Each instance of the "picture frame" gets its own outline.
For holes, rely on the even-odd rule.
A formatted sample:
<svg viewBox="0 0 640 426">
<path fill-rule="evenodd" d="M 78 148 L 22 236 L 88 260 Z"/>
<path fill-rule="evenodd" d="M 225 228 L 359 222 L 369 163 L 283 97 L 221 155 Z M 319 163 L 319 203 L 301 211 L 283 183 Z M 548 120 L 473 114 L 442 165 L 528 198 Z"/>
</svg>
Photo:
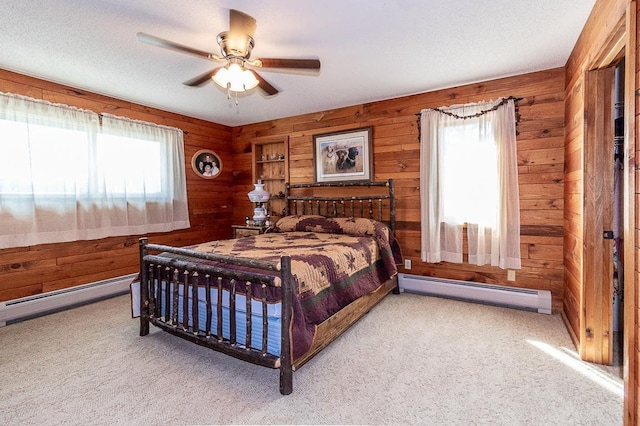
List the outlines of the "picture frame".
<svg viewBox="0 0 640 426">
<path fill-rule="evenodd" d="M 194 172 L 200 177 L 206 179 L 213 179 L 219 176 L 222 170 L 222 161 L 219 155 L 214 152 L 215 151 L 203 149 L 198 151 L 192 156 L 191 165 Z"/>
<path fill-rule="evenodd" d="M 366 127 L 334 133 L 317 134 L 313 136 L 314 151 L 314 174 L 316 182 L 368 181 L 373 180 L 372 141 L 372 127 Z"/>
</svg>

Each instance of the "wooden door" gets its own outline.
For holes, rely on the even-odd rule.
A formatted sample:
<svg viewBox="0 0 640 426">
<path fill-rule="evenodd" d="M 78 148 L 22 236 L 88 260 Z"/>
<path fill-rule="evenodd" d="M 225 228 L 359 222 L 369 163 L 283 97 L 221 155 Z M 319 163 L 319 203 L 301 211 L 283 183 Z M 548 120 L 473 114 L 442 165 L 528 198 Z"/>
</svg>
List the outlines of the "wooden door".
<svg viewBox="0 0 640 426">
<path fill-rule="evenodd" d="M 613 347 L 612 317 L 613 313 L 613 248 L 614 240 L 608 238 L 607 231 L 612 230 L 613 223 L 614 163 L 614 99 L 615 67 L 608 67 L 587 72 L 585 80 L 585 118 L 583 234 L 583 282 L 581 322 L 580 353 L 581 359 L 602 364 L 611 364 Z"/>
</svg>

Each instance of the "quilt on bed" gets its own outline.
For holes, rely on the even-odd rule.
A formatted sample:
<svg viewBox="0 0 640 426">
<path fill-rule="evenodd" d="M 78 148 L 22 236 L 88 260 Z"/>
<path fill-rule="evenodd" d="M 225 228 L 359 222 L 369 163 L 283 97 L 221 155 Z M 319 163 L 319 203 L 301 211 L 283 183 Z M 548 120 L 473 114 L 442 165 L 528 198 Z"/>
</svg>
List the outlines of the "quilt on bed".
<svg viewBox="0 0 640 426">
<path fill-rule="evenodd" d="M 317 325 L 353 301 L 377 288 L 384 282 L 398 273 L 396 265 L 403 261 L 399 246 L 387 226 L 377 221 L 361 218 L 325 218 L 321 216 L 291 216 L 278 220 L 272 232 L 238 239 L 216 241 L 190 246 L 192 250 L 203 252 L 273 261 L 278 261 L 282 255 L 290 255 L 292 273 L 299 297 L 294 300 L 292 325 L 293 359 L 303 355 L 311 346 Z M 274 303 L 280 298 L 279 292 L 277 288 L 267 297 Z M 238 293 L 242 293 L 243 289 L 237 286 Z"/>
</svg>

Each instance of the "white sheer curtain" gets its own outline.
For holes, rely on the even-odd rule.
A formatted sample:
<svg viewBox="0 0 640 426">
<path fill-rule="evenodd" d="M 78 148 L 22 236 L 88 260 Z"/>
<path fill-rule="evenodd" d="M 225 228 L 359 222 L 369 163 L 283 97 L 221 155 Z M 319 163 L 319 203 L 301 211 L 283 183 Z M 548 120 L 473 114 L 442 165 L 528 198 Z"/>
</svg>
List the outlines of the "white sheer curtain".
<svg viewBox="0 0 640 426">
<path fill-rule="evenodd" d="M 421 257 L 423 261 L 435 263 L 442 261 L 463 263 L 463 233 L 465 223 L 467 230 L 469 264 L 481 265 L 489 264 L 505 269 L 521 269 L 519 205 L 514 101 L 509 99 L 425 110 L 421 111 Z"/>
<path fill-rule="evenodd" d="M 105 222 L 117 230 L 118 235 L 138 234 L 148 232 L 162 232 L 189 227 L 185 169 L 183 133 L 180 129 L 146 123 L 103 114 L 97 147 L 97 155 L 102 161 L 96 165 L 97 179 L 104 187 L 103 209 Z"/>
<path fill-rule="evenodd" d="M 0 248 L 27 246 L 38 244 L 102 238 L 109 236 L 158 232 L 189 227 L 184 166 L 183 139 L 181 130 L 104 116 L 101 128 L 100 117 L 92 112 L 15 95 L 0 93 Z"/>
</svg>

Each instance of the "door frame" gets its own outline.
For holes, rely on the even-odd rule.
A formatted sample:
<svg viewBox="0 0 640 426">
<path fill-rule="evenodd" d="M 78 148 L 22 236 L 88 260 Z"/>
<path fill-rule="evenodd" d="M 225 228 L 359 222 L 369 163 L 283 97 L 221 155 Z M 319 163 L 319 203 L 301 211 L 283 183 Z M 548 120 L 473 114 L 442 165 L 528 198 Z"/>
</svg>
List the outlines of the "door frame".
<svg viewBox="0 0 640 426">
<path fill-rule="evenodd" d="M 621 58 L 617 55 L 623 54 L 625 61 L 624 124 L 623 223 L 624 255 L 624 312 L 623 345 L 624 410 L 623 417 L 625 425 L 636 425 L 638 418 L 638 386 L 639 386 L 637 358 L 638 331 L 637 324 L 638 309 L 636 303 L 639 282 L 636 270 L 640 269 L 636 255 L 636 228 L 640 227 L 640 223 L 636 217 L 636 177 L 637 167 L 635 163 L 636 145 L 636 91 L 639 87 L 636 82 L 637 64 L 637 1 L 630 0 L 623 17 L 612 29 L 605 45 L 594 58 L 589 69 L 595 70 L 609 67 Z M 588 316 L 602 307 L 603 296 L 588 284 L 583 273 L 581 291 L 583 304 L 579 313 L 580 330 L 586 333 Z M 583 356 L 599 350 L 582 339 L 579 343 L 579 351 L 582 359 L 591 361 Z M 585 253 L 583 249 L 582 266 L 584 270 Z M 612 316 L 613 305 L 607 305 Z M 585 95 L 585 110 L 589 101 Z M 587 149 L 587 137 L 584 141 L 584 149 Z"/>
</svg>

